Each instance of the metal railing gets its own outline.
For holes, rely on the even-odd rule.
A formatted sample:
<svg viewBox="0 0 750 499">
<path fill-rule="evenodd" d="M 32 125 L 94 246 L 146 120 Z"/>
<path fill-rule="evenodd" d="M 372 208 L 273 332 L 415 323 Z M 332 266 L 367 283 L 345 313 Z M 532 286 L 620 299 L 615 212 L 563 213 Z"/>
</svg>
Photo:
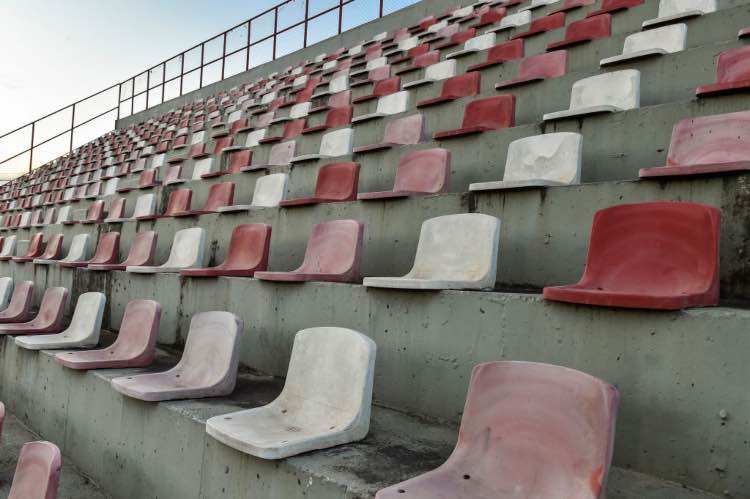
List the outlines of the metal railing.
<svg viewBox="0 0 750 499">
<path fill-rule="evenodd" d="M 253 17 L 191 47 L 123 81 L 92 94 L 0 136 L 0 148 L 9 143 L 13 150 L 8 157 L 0 160 L 0 166 L 13 162 L 25 162 L 28 155 L 28 171 L 74 149 L 77 131 L 104 118 L 112 121 L 102 132 L 101 125 L 87 141 L 114 129 L 117 120 L 144 110 L 275 59 L 280 56 L 307 47 L 311 39 L 311 29 L 317 20 L 330 30 L 323 37 L 315 36 L 312 44 L 344 32 L 344 9 L 350 4 L 362 4 L 364 0 L 320 0 L 331 6 L 320 8 L 314 6 L 315 0 L 285 0 Z M 401 0 L 395 8 L 388 8 L 386 0 L 366 0 L 373 9 L 377 6 L 377 11 L 372 18 L 361 20 L 367 22 L 420 0 Z M 46 158 L 35 157 L 35 153 L 46 146 L 51 147 L 68 134 L 69 139 Z M 302 19 L 290 21 L 280 18 L 280 12 L 297 6 Z M 293 37 L 293 49 L 281 54 L 284 34 Z M 63 130 L 41 133 L 43 128 L 55 127 L 55 123 L 65 123 Z M 331 22 L 335 19 L 336 31 L 330 31 Z M 198 58 L 197 64 L 190 63 L 190 58 Z M 254 57 L 256 49 L 260 57 Z M 214 58 L 210 52 L 218 52 Z M 265 50 L 267 58 L 261 56 Z M 206 77 L 209 71 L 214 75 Z M 105 101 L 97 104 L 97 99 Z"/>
</svg>

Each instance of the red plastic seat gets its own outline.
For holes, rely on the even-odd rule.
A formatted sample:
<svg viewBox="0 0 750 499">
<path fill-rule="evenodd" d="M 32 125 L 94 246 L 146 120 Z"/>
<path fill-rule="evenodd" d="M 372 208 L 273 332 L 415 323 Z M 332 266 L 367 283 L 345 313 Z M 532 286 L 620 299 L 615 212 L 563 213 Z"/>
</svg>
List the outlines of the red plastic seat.
<svg viewBox="0 0 750 499">
<path fill-rule="evenodd" d="M 700 86 L 696 90 L 696 95 L 700 97 L 740 91 L 747 91 L 750 87 L 750 46 L 742 46 L 725 51 L 719 55 L 716 71 L 716 83 Z"/>
<path fill-rule="evenodd" d="M 360 268 L 364 225 L 355 220 L 337 220 L 314 225 L 312 230 L 301 266 L 292 272 L 255 272 L 255 278 L 263 280 L 301 282 L 308 281 L 357 282 L 361 280 Z"/>
<path fill-rule="evenodd" d="M 88 264 L 88 269 L 100 271 L 111 270 L 124 270 L 128 266 L 152 266 L 158 237 L 157 233 L 153 231 L 144 231 L 136 234 L 132 241 L 127 258 L 122 263 L 118 264 L 113 263 L 109 264 L 91 263 Z"/>
<path fill-rule="evenodd" d="M 447 461 L 435 470 L 379 491 L 375 499 L 472 499 L 489 498 L 600 499 L 604 497 L 613 448 L 615 424 L 620 395 L 614 387 L 585 373 L 564 367 L 530 362 L 501 361 L 476 365 L 472 373 L 456 446 Z"/>
<path fill-rule="evenodd" d="M 43 233 L 40 232 L 33 235 L 29 241 L 29 243 L 26 254 L 23 256 L 16 256 L 11 258 L 13 262 L 22 263 L 33 261 L 35 258 L 39 258 L 43 252 Z"/>
<path fill-rule="evenodd" d="M 233 229 L 228 248 L 226 258 L 220 265 L 211 268 L 189 269 L 180 271 L 181 275 L 191 277 L 215 277 L 219 276 L 252 277 L 256 271 L 265 271 L 267 267 L 271 233 L 272 229 L 270 225 L 264 224 L 246 224 L 237 226 Z"/>
<path fill-rule="evenodd" d="M 435 50 L 439 52 L 448 48 L 455 47 L 459 45 L 463 45 L 466 41 L 476 36 L 476 28 L 471 27 L 469 29 L 452 34 L 448 40 L 442 43 L 435 46 Z"/>
<path fill-rule="evenodd" d="M 144 169 L 139 175 L 137 186 L 136 185 L 135 189 L 149 189 L 154 187 L 158 185 L 157 174 L 158 170 L 155 168 L 150 169 Z M 134 189 L 130 187 L 123 187 L 116 190 L 119 192 L 128 192 Z"/>
<path fill-rule="evenodd" d="M 434 24 L 435 24 L 439 21 L 433 16 L 430 16 L 425 18 L 417 24 L 409 27 L 409 31 L 413 34 L 423 31 Z"/>
<path fill-rule="evenodd" d="M 404 145 L 417 144 L 422 140 L 424 125 L 424 118 L 422 114 L 415 114 L 406 117 L 390 121 L 385 125 L 383 141 L 379 143 L 354 148 L 353 152 L 356 154 L 362 154 L 390 148 L 399 145 Z"/>
<path fill-rule="evenodd" d="M 109 212 L 106 220 L 117 220 L 125 218 L 125 214 L 127 201 L 126 198 L 120 197 L 113 200 L 110 206 Z"/>
<path fill-rule="evenodd" d="M 609 14 L 624 10 L 641 5 L 646 0 L 603 0 L 600 9 L 587 13 L 587 17 L 592 17 L 604 14 Z"/>
<path fill-rule="evenodd" d="M 104 218 L 104 200 L 100 200 L 92 203 L 87 209 L 84 219 L 79 223 L 84 224 L 98 224 L 102 222 Z"/>
<path fill-rule="evenodd" d="M 428 43 L 424 43 L 417 46 L 407 50 L 406 54 L 400 57 L 391 60 L 390 63 L 395 65 L 400 63 L 407 62 L 417 57 L 425 54 L 430 51 L 430 46 Z"/>
<path fill-rule="evenodd" d="M 564 0 L 563 4 L 558 8 L 551 11 L 550 14 L 554 14 L 560 12 L 567 12 L 578 9 L 582 7 L 595 4 L 597 0 Z"/>
<path fill-rule="evenodd" d="M 384 79 L 376 82 L 371 94 L 366 95 L 353 99 L 352 103 L 361 103 L 377 99 L 381 97 L 395 93 L 400 91 L 400 77 L 396 76 L 390 78 Z"/>
<path fill-rule="evenodd" d="M 357 80 L 352 77 L 349 84 L 350 88 L 365 85 L 371 83 L 377 84 L 378 82 L 391 78 L 391 65 L 386 65 L 370 70 L 365 79 Z"/>
<path fill-rule="evenodd" d="M 602 14 L 594 17 L 588 17 L 570 24 L 565 31 L 565 38 L 561 41 L 552 43 L 547 45 L 547 51 L 556 50 L 597 39 L 610 37 L 611 31 L 611 14 Z"/>
<path fill-rule="evenodd" d="M 286 122 L 282 135 L 263 138 L 258 141 L 259 143 L 264 144 L 278 142 L 294 138 L 300 135 L 303 131 L 305 127 L 305 119 L 296 119 Z"/>
<path fill-rule="evenodd" d="M 124 368 L 147 367 L 153 362 L 161 315 L 161 306 L 157 301 L 137 299 L 128 301 L 115 342 L 107 348 L 95 350 L 68 352 L 63 352 L 56 355 L 57 362 L 69 368 L 83 370 L 109 368 Z"/>
<path fill-rule="evenodd" d="M 301 133 L 304 134 L 309 134 L 344 126 L 351 124 L 353 112 L 353 106 L 349 105 L 330 109 L 326 115 L 324 123 L 320 125 L 304 128 Z"/>
<path fill-rule="evenodd" d="M 519 77 L 517 78 L 497 83 L 494 87 L 499 90 L 534 82 L 542 81 L 548 78 L 552 78 L 562 76 L 566 73 L 567 67 L 567 50 L 560 50 L 527 57 L 521 61 L 519 67 Z"/>
<path fill-rule="evenodd" d="M 481 15 L 478 22 L 470 26 L 472 28 L 477 29 L 485 27 L 494 24 L 498 22 L 504 18 L 507 12 L 505 7 L 499 7 L 488 11 Z"/>
<path fill-rule="evenodd" d="M 371 200 L 406 197 L 417 195 L 434 194 L 447 191 L 450 172 L 450 163 L 451 155 L 449 150 L 438 148 L 411 152 L 401 157 L 396 171 L 394 187 L 392 191 L 362 193 L 358 195 L 358 200 Z"/>
<path fill-rule="evenodd" d="M 512 37 L 512 39 L 526 38 L 549 31 L 561 28 L 565 26 L 565 12 L 559 12 L 557 13 L 551 14 L 532 21 L 529 26 L 528 30 L 517 34 Z"/>
<path fill-rule="evenodd" d="M 440 52 L 437 50 L 432 50 L 413 58 L 412 64 L 395 71 L 395 74 L 400 76 L 404 74 L 416 71 L 423 68 L 440 62 Z"/>
<path fill-rule="evenodd" d="M 577 284 L 543 288 L 544 299 L 583 304 L 616 307 L 676 310 L 688 307 L 717 305 L 719 297 L 719 249 L 720 211 L 716 208 L 701 204 L 677 202 L 654 202 L 621 205 L 599 210 L 594 217 L 584 275 Z"/>
<path fill-rule="evenodd" d="M 65 307 L 68 295 L 68 290 L 63 287 L 52 287 L 45 290 L 39 309 L 38 313 L 35 318 L 27 322 L 0 324 L 0 336 L 5 335 L 23 335 L 46 334 L 54 334 L 60 332 L 63 328 L 63 319 Z"/>
<path fill-rule="evenodd" d="M 86 261 L 58 262 L 60 266 L 70 268 L 86 267 L 90 264 L 112 264 L 116 263 L 119 255 L 119 250 L 120 232 L 109 232 L 101 235 L 98 242 L 94 255 L 90 260 Z"/>
<path fill-rule="evenodd" d="M 201 178 L 212 178 L 228 174 L 234 174 L 242 172 L 247 167 L 249 167 L 252 161 L 253 153 L 254 152 L 250 149 L 233 151 L 228 155 L 227 166 L 227 170 L 219 170 L 207 173 L 201 175 Z"/>
<path fill-rule="evenodd" d="M 182 214 L 189 213 L 191 210 L 192 190 L 186 188 L 182 188 L 171 192 L 168 198 L 167 208 L 161 216 L 157 214 L 137 217 L 137 220 L 144 221 L 154 220 L 160 218 L 167 218 L 176 216 Z"/>
<path fill-rule="evenodd" d="M 0 311 L 0 324 L 13 323 L 18 323 L 27 321 L 29 316 L 33 295 L 34 284 L 33 281 L 22 281 L 15 284 L 11 298 L 8 305 L 4 310 Z"/>
<path fill-rule="evenodd" d="M 235 185 L 233 182 L 223 182 L 210 186 L 207 198 L 202 209 L 196 210 L 190 210 L 190 203 L 188 203 L 186 209 L 175 211 L 169 216 L 176 217 L 194 216 L 217 212 L 219 207 L 230 206 L 233 204 L 233 200 Z"/>
<path fill-rule="evenodd" d="M 279 205 L 282 207 L 287 207 L 302 206 L 323 203 L 354 201 L 357 197 L 359 168 L 359 164 L 352 162 L 344 162 L 340 163 L 335 163 L 323 166 L 319 169 L 315 189 L 313 196 L 294 199 L 282 200 Z"/>
<path fill-rule="evenodd" d="M 45 441 L 24 443 L 19 456 L 8 499 L 55 499 L 57 495 L 62 461 L 60 450 L 56 445 Z"/>
<path fill-rule="evenodd" d="M 44 253 L 37 258 L 40 260 L 54 261 L 59 260 L 62 256 L 62 247 L 64 238 L 64 234 L 55 234 L 50 237 L 48 241 Z"/>
<path fill-rule="evenodd" d="M 515 97 L 511 95 L 502 95 L 473 101 L 465 106 L 462 127 L 458 129 L 438 132 L 432 136 L 437 140 L 445 140 L 472 134 L 481 133 L 485 131 L 510 127 L 514 126 L 515 110 Z"/>
<path fill-rule="evenodd" d="M 709 174 L 735 171 L 750 170 L 750 111 L 741 111 L 733 113 L 684 119 L 675 124 L 672 133 L 666 166 L 640 169 L 639 177 L 655 177 Z"/>
<path fill-rule="evenodd" d="M 464 74 L 452 77 L 447 79 L 443 82 L 442 89 L 440 96 L 430 99 L 422 100 L 417 103 L 417 108 L 428 107 L 455 100 L 464 97 L 477 95 L 480 90 L 480 86 L 481 76 L 479 72 L 469 72 Z"/>
<path fill-rule="evenodd" d="M 524 56 L 524 39 L 516 39 L 496 45 L 488 50 L 487 59 L 485 62 L 479 63 L 468 67 L 466 71 L 478 71 L 501 64 L 508 61 L 518 59 Z"/>
</svg>

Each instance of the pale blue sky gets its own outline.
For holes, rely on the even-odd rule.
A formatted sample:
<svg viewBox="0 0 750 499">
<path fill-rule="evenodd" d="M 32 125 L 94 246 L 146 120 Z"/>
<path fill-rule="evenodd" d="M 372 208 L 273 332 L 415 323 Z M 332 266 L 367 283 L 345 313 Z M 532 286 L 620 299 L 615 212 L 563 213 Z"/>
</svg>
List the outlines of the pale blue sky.
<svg viewBox="0 0 750 499">
<path fill-rule="evenodd" d="M 279 0 L 1 0 L 0 7 L 0 69 L 0 134 L 15 128 L 85 96 L 129 77 L 280 2 Z M 345 28 L 373 18 L 377 12 L 377 0 L 357 0 L 345 10 Z M 309 34 L 313 40 L 327 38 L 336 23 L 324 18 Z M 303 0 L 295 0 L 280 17 L 291 24 L 302 11 Z M 310 0 L 311 10 L 318 11 L 337 4 L 338 0 Z M 291 51 L 299 40 L 298 33 L 290 33 L 286 42 L 280 42 L 279 47 Z M 391 11 L 412 3 L 417 0 L 388 0 L 386 9 Z M 0 159 L 7 157 L 13 145 L 8 140 L 0 144 Z M 272 17 L 260 24 L 272 29 Z M 29 140 L 19 135 L 14 142 Z M 70 116 L 61 116 L 59 121 L 68 121 Z M 206 78 L 218 78 L 207 71 Z M 237 40 L 247 35 L 238 32 Z"/>
</svg>

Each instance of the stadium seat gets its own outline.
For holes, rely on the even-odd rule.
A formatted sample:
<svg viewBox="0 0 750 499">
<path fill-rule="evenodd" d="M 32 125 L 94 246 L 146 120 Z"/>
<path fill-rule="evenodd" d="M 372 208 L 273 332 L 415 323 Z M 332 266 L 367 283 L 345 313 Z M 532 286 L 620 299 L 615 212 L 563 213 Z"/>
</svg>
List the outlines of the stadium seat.
<svg viewBox="0 0 750 499">
<path fill-rule="evenodd" d="M 92 237 L 88 234 L 77 234 L 72 238 L 70 247 L 66 256 L 56 262 L 59 266 L 67 263 L 83 262 L 87 261 L 91 258 L 92 242 Z"/>
<path fill-rule="evenodd" d="M 445 102 L 449 102 L 464 97 L 477 95 L 480 90 L 480 85 L 481 77 L 479 72 L 469 72 L 464 74 L 447 79 L 443 83 L 441 92 L 439 96 L 417 102 L 416 107 L 420 108 L 438 105 Z"/>
<path fill-rule="evenodd" d="M 457 129 L 437 132 L 432 136 L 436 140 L 445 140 L 502 128 L 514 127 L 515 109 L 515 97 L 511 94 L 498 96 L 475 100 L 465 105 L 462 127 Z"/>
<path fill-rule="evenodd" d="M 267 161 L 265 164 L 252 164 L 245 167 L 240 171 L 246 172 L 262 170 L 276 167 L 289 165 L 295 153 L 296 143 L 293 139 L 288 141 L 278 143 L 271 147 Z"/>
<path fill-rule="evenodd" d="M 255 278 L 263 280 L 301 282 L 310 281 L 349 282 L 359 282 L 361 278 L 360 269 L 364 225 L 355 220 L 337 220 L 314 225 L 312 230 L 301 266 L 294 271 L 286 272 L 255 272 Z"/>
<path fill-rule="evenodd" d="M 158 334 L 161 314 L 161 307 L 158 302 L 151 300 L 136 299 L 127 303 L 122 320 L 115 342 L 108 347 L 96 350 L 57 353 L 56 360 L 67 368 L 83 370 L 109 368 L 125 368 L 146 367 L 150 365 L 154 359 L 156 342 Z"/>
<path fill-rule="evenodd" d="M 163 183 L 162 181 L 163 186 L 175 185 L 185 183 L 186 179 L 181 178 L 182 172 L 182 164 L 175 164 L 167 167 L 164 174 Z"/>
<path fill-rule="evenodd" d="M 304 129 L 306 120 L 303 118 L 288 121 L 285 125 L 282 134 L 275 136 L 268 136 L 258 139 L 258 144 L 266 144 L 288 140 L 292 139 L 300 135 Z"/>
<path fill-rule="evenodd" d="M 716 0 L 660 0 L 659 5 L 657 18 L 649 20 L 643 21 L 642 25 L 643 29 L 650 28 L 701 15 L 717 11 L 717 4 Z"/>
<path fill-rule="evenodd" d="M 0 324 L 15 323 L 20 323 L 28 320 L 33 299 L 33 291 L 34 285 L 33 281 L 20 281 L 14 285 L 13 291 L 10 300 L 5 308 L 0 311 Z"/>
<path fill-rule="evenodd" d="M 4 236 L 2 244 L 2 249 L 0 252 L 0 261 L 7 261 L 12 259 L 15 253 L 17 235 L 12 235 L 10 236 Z"/>
<path fill-rule="evenodd" d="M 296 334 L 284 388 L 279 396 L 269 405 L 213 417 L 206 422 L 206 432 L 219 441 L 242 452 L 264 459 L 281 459 L 307 452 L 362 440 L 369 431 L 376 345 L 369 337 L 350 329 L 335 327 L 317 327 L 300 331 Z"/>
<path fill-rule="evenodd" d="M 716 70 L 716 82 L 712 84 L 700 86 L 695 90 L 698 97 L 704 97 L 741 91 L 747 91 L 750 87 L 750 46 L 742 46 L 725 51 L 719 55 Z"/>
<path fill-rule="evenodd" d="M 495 85 L 496 90 L 509 88 L 529 83 L 542 81 L 548 78 L 553 78 L 565 75 L 567 68 L 567 50 L 559 50 L 528 57 L 523 59 L 519 65 L 519 74 L 518 78 L 500 82 Z"/>
<path fill-rule="evenodd" d="M 353 108 L 350 104 L 345 106 L 331 108 L 327 113 L 323 124 L 304 128 L 301 133 L 304 135 L 341 127 L 351 124 L 353 112 Z"/>
<path fill-rule="evenodd" d="M 64 312 L 69 290 L 63 287 L 52 287 L 46 289 L 43 295 L 38 312 L 34 319 L 26 322 L 22 322 L 6 323 L 0 324 L 0 336 L 9 335 L 17 336 L 35 334 L 49 334 L 58 332 L 62 329 Z"/>
<path fill-rule="evenodd" d="M 508 30 L 517 28 L 530 23 L 532 19 L 531 12 L 527 10 L 508 15 L 501 19 L 497 27 L 488 30 L 488 33 L 497 33 Z"/>
<path fill-rule="evenodd" d="M 22 348 L 31 350 L 81 348 L 88 348 L 96 346 L 99 340 L 101 326 L 106 300 L 105 294 L 98 292 L 86 292 L 79 296 L 68 328 L 58 334 L 25 336 L 15 337 L 15 344 Z"/>
<path fill-rule="evenodd" d="M 591 5 L 595 4 L 598 0 L 564 0 L 561 6 L 554 9 L 548 14 L 553 14 L 561 12 L 569 12 L 578 9 L 582 7 Z"/>
<path fill-rule="evenodd" d="M 291 159 L 290 162 L 293 163 L 350 155 L 352 153 L 353 133 L 353 128 L 343 128 L 328 132 L 322 136 L 318 154 L 309 154 L 297 156 Z"/>
<path fill-rule="evenodd" d="M 90 263 L 87 268 L 90 270 L 100 271 L 113 270 L 126 270 L 127 266 L 148 266 L 152 265 L 158 236 L 156 232 L 152 231 L 144 231 L 136 234 L 132 240 L 127 258 L 122 263 L 116 264 L 117 263 L 108 264 Z"/>
<path fill-rule="evenodd" d="M 108 232 L 100 235 L 97 246 L 93 256 L 90 260 L 76 261 L 61 261 L 57 263 L 62 267 L 71 268 L 76 268 L 85 267 L 91 264 L 112 264 L 116 263 L 119 255 L 119 250 L 120 232 Z"/>
<path fill-rule="evenodd" d="M 592 376 L 566 367 L 531 362 L 499 361 L 476 365 L 472 372 L 459 432 L 460 437 L 449 459 L 437 469 L 379 491 L 375 499 L 477 498 L 504 497 L 560 499 L 600 499 L 604 497 L 613 449 L 619 395 L 616 388 Z"/>
<path fill-rule="evenodd" d="M 358 163 L 349 162 L 329 164 L 321 167 L 318 172 L 314 195 L 307 197 L 283 200 L 278 204 L 283 207 L 303 206 L 322 203 L 352 201 L 356 200 L 357 196 L 359 169 L 360 167 Z"/>
<path fill-rule="evenodd" d="M 526 38 L 561 28 L 565 26 L 565 18 L 566 16 L 564 12 L 560 12 L 551 14 L 532 21 L 529 25 L 529 28 L 525 31 L 518 33 L 511 37 L 511 40 L 515 39 Z"/>
<path fill-rule="evenodd" d="M 352 104 L 360 104 L 386 96 L 400 91 L 401 84 L 399 76 L 389 77 L 375 82 L 371 93 L 369 94 L 358 97 L 352 100 Z"/>
<path fill-rule="evenodd" d="M 113 220 L 120 220 L 124 218 L 127 204 L 127 199 L 123 197 L 119 197 L 112 200 L 110 207 L 108 211 L 107 216 L 102 222 L 109 223 Z"/>
<path fill-rule="evenodd" d="M 13 262 L 20 263 L 30 262 L 39 257 L 43 254 L 43 232 L 39 232 L 32 235 L 28 245 L 26 254 L 23 256 L 15 256 L 10 258 Z"/>
<path fill-rule="evenodd" d="M 170 216 L 177 218 L 182 217 L 195 216 L 217 212 L 220 207 L 232 205 L 233 201 L 235 185 L 233 182 L 222 182 L 210 186 L 207 198 L 202 208 L 197 210 L 177 211 Z"/>
<path fill-rule="evenodd" d="M 422 225 L 414 263 L 409 273 L 402 277 L 365 277 L 363 284 L 367 287 L 407 289 L 439 290 L 444 289 L 492 289 L 495 284 L 500 231 L 500 220 L 492 216 L 474 213 L 439 216 L 425 221 Z"/>
<path fill-rule="evenodd" d="M 549 51 L 562 49 L 601 38 L 608 38 L 611 34 L 611 14 L 602 14 L 598 16 L 586 18 L 569 24 L 566 29 L 564 39 L 560 41 L 548 44 L 546 49 Z"/>
<path fill-rule="evenodd" d="M 176 232 L 172 244 L 170 254 L 166 262 L 159 266 L 137 265 L 127 265 L 125 270 L 132 273 L 151 274 L 169 272 L 178 272 L 184 269 L 200 267 L 203 261 L 206 236 L 204 229 L 199 227 L 186 228 Z"/>
<path fill-rule="evenodd" d="M 456 76 L 456 60 L 447 60 L 430 65 L 425 68 L 423 78 L 418 79 L 404 84 L 403 87 L 406 90 L 433 83 L 437 81 L 443 81 Z"/>
<path fill-rule="evenodd" d="M 640 169 L 640 178 L 698 175 L 750 170 L 750 111 L 742 111 L 733 113 L 683 119 L 676 123 L 673 129 L 667 159 L 666 166 Z"/>
<path fill-rule="evenodd" d="M 478 21 L 469 27 L 473 29 L 478 29 L 487 27 L 500 21 L 506 16 L 507 12 L 506 7 L 499 7 L 495 8 L 492 8 L 488 10 L 480 15 Z"/>
<path fill-rule="evenodd" d="M 228 312 L 220 311 L 211 311 L 193 315 L 184 348 L 182 357 L 177 365 L 166 372 L 143 374 L 114 378 L 111 382 L 113 388 L 126 396 L 151 402 L 180 399 L 191 399 L 229 395 L 234 389 L 238 367 L 240 339 L 243 331 L 243 323 L 240 318 Z"/>
<path fill-rule="evenodd" d="M 424 118 L 422 114 L 415 114 L 406 117 L 390 121 L 385 125 L 383 141 L 379 143 L 354 148 L 353 152 L 356 154 L 363 154 L 390 148 L 400 145 L 418 144 L 422 139 L 424 130 Z"/>
<path fill-rule="evenodd" d="M 371 120 L 381 118 L 385 116 L 399 114 L 407 111 L 410 100 L 410 93 L 407 91 L 402 91 L 390 94 L 379 98 L 377 104 L 375 112 L 352 117 L 352 123 L 360 123 Z"/>
<path fill-rule="evenodd" d="M 518 10 L 522 11 L 533 10 L 541 8 L 558 2 L 560 0 L 530 0 L 529 4 Z"/>
<path fill-rule="evenodd" d="M 600 60 L 600 66 L 622 63 L 644 58 L 679 52 L 685 50 L 687 34 L 687 25 L 680 23 L 628 35 L 625 40 L 622 54 Z"/>
<path fill-rule="evenodd" d="M 587 13 L 586 17 L 592 17 L 604 14 L 611 14 L 623 11 L 643 4 L 645 0 L 602 0 L 602 2 L 599 9 Z"/>
<path fill-rule="evenodd" d="M 533 136 L 515 140 L 509 145 L 504 172 L 503 180 L 470 184 L 469 191 L 481 191 L 554 186 L 575 184 L 579 183 L 580 179 L 582 156 L 582 137 L 579 133 L 565 132 L 560 132 Z"/>
<path fill-rule="evenodd" d="M 267 269 L 267 265 L 271 234 L 271 225 L 256 223 L 239 225 L 233 229 L 229 243 L 225 260 L 217 267 L 181 270 L 181 275 L 189 277 L 215 277 L 219 276 L 252 277 L 256 271 L 263 271 Z"/>
<path fill-rule="evenodd" d="M 446 59 L 462 58 L 463 57 L 484 50 L 488 49 L 495 45 L 496 40 L 496 36 L 494 32 L 489 32 L 470 39 L 464 43 L 463 49 L 446 55 Z"/>
<path fill-rule="evenodd" d="M 289 175 L 285 173 L 277 173 L 264 176 L 257 179 L 255 184 L 253 197 L 250 205 L 236 205 L 220 207 L 218 212 L 231 212 L 267 208 L 278 207 L 280 202 L 286 197 L 287 186 Z"/>
<path fill-rule="evenodd" d="M 440 61 L 440 50 L 431 50 L 431 51 L 420 54 L 412 58 L 411 64 L 394 71 L 394 74 L 399 76 L 426 68 L 439 63 Z M 455 69 L 455 64 L 453 66 Z"/>
<path fill-rule="evenodd" d="M 56 499 L 58 492 L 58 488 L 62 463 L 61 453 L 58 447 L 52 443 L 44 441 L 26 442 L 21 449 L 9 494 L 6 499 Z"/>
<path fill-rule="evenodd" d="M 13 293 L 14 283 L 13 278 L 9 277 L 0 277 L 0 310 L 3 310 L 7 308 L 10 302 L 11 297 Z"/>
<path fill-rule="evenodd" d="M 568 110 L 544 114 L 543 118 L 545 121 L 556 120 L 574 117 L 580 117 L 593 114 L 619 112 L 637 108 L 640 104 L 640 72 L 636 70 L 623 70 L 597 75 L 580 80 L 574 83 L 572 88 L 570 106 Z"/>
<path fill-rule="evenodd" d="M 62 248 L 64 236 L 63 234 L 53 234 L 48 240 L 44 253 L 33 260 L 33 264 L 53 264 L 62 257 Z"/>
<path fill-rule="evenodd" d="M 620 205 L 596 211 L 592 227 L 587 259 L 583 276 L 577 284 L 543 288 L 544 299 L 582 304 L 614 307 L 677 310 L 689 307 L 717 305 L 719 297 L 719 245 L 720 211 L 712 206 L 683 202 L 652 202 Z"/>
<path fill-rule="evenodd" d="M 173 190 L 169 195 L 166 209 L 164 213 L 160 215 L 156 214 L 141 216 L 137 217 L 136 220 L 141 221 L 148 221 L 160 218 L 169 218 L 181 213 L 189 213 L 190 211 L 192 198 L 192 190 L 185 188 Z"/>
<path fill-rule="evenodd" d="M 228 174 L 238 174 L 251 164 L 253 156 L 253 151 L 249 149 L 243 149 L 229 152 L 226 162 L 226 170 L 218 170 L 202 174 L 201 179 L 213 178 Z"/>
<path fill-rule="evenodd" d="M 451 153 L 445 149 L 436 148 L 432 149 L 415 151 L 402 156 L 399 161 L 395 177 L 394 187 L 392 191 L 360 193 L 356 198 L 363 201 L 396 198 L 445 192 L 447 190 L 450 173 Z"/>
</svg>

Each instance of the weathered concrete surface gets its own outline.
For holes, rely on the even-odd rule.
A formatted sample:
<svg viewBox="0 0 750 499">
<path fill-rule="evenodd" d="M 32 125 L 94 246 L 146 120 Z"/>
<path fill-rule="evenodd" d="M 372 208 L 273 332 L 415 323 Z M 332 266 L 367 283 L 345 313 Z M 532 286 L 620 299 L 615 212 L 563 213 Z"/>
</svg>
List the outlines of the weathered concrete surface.
<svg viewBox="0 0 750 499">
<path fill-rule="evenodd" d="M 58 365 L 46 351 L 39 354 L 17 349 L 11 342 L 1 341 L 0 346 L 0 394 L 27 423 L 38 426 L 43 437 L 55 440 L 85 472 L 100 480 L 114 498 L 177 499 L 232 497 L 347 499 L 371 498 L 378 489 L 434 468 L 443 462 L 452 450 L 456 437 L 455 427 L 426 422 L 382 407 L 374 407 L 370 434 L 361 442 L 310 453 L 279 461 L 265 461 L 238 452 L 219 443 L 205 433 L 204 422 L 211 416 L 262 405 L 271 401 L 282 388 L 279 379 L 244 372 L 237 390 L 228 398 L 151 404 L 125 398 L 110 388 L 109 378 L 143 370 L 110 370 L 75 372 Z M 613 469 L 609 486 L 611 499 L 709 499 L 712 495 L 622 469 Z M 175 359 L 162 357 L 160 363 L 173 363 Z M 23 393 L 35 393 L 38 397 L 30 400 Z"/>
</svg>

